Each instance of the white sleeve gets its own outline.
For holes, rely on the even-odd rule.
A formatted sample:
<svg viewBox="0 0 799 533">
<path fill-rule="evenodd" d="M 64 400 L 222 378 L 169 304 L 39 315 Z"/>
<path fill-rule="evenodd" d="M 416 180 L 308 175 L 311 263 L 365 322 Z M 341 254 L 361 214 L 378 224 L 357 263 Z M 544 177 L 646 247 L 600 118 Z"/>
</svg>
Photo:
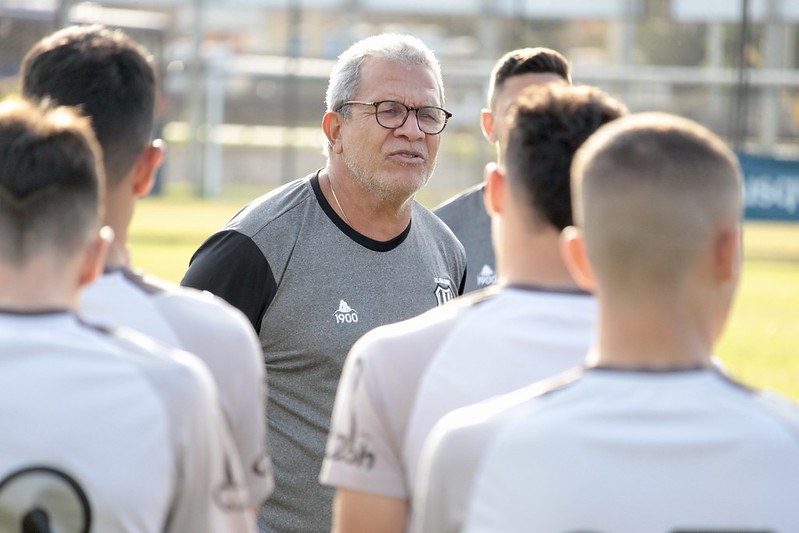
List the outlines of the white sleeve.
<svg viewBox="0 0 799 533">
<path fill-rule="evenodd" d="M 418 533 L 447 533 L 460 531 L 466 512 L 473 483 L 484 448 L 488 446 L 491 435 L 491 428 L 473 424 L 473 408 L 467 407 L 449 413 L 436 424 L 424 444 L 420 458 L 413 498 L 413 532 Z"/>
<path fill-rule="evenodd" d="M 267 435 L 265 409 L 267 395 L 263 357 L 260 342 L 248 319 L 237 309 L 208 293 L 186 289 L 176 293 L 168 293 L 158 302 L 166 317 L 190 317 L 191 320 L 173 320 L 172 327 L 181 340 L 181 347 L 198 356 L 208 367 L 217 386 L 222 407 L 231 431 L 232 439 L 242 463 L 241 467 L 251 496 L 251 504 L 258 507 L 272 494 L 274 483 L 271 461 L 267 448 Z"/>
<path fill-rule="evenodd" d="M 368 343 L 368 336 L 354 345 L 345 363 L 336 396 L 325 455 L 319 481 L 325 485 L 397 498 L 407 498 L 408 494 L 398 437 L 390 425 L 390 417 L 381 394 L 379 377 L 368 354 L 370 350 L 380 348 Z"/>
<path fill-rule="evenodd" d="M 172 504 L 165 532 L 215 533 L 220 532 L 251 533 L 255 532 L 255 519 L 249 504 L 249 495 L 241 475 L 239 459 L 231 449 L 227 425 L 221 412 L 214 383 L 208 371 L 191 355 L 183 354 L 176 357 L 184 366 L 182 374 L 175 375 L 171 382 L 170 399 L 173 404 L 169 407 L 173 414 L 173 442 L 176 461 L 176 472 Z"/>
</svg>

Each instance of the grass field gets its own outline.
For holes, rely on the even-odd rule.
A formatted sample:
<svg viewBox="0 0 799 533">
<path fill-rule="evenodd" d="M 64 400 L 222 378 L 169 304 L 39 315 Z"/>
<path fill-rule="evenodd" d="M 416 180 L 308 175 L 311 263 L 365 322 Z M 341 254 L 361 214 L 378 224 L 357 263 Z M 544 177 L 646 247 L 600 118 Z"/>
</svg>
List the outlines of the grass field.
<svg viewBox="0 0 799 533">
<path fill-rule="evenodd" d="M 799 401 L 799 224 L 749 223 L 745 229 L 745 262 L 740 291 L 729 323 L 716 352 L 733 373 L 752 385 L 775 389 Z M 218 229 L 248 201 L 261 192 L 251 188 L 235 189 L 230 188 L 221 199 L 211 201 L 194 198 L 186 190 L 170 191 L 168 195 L 146 199 L 140 202 L 134 217 L 130 240 L 134 264 L 150 273 L 175 282 L 179 282 L 193 253 L 206 237 Z"/>
</svg>

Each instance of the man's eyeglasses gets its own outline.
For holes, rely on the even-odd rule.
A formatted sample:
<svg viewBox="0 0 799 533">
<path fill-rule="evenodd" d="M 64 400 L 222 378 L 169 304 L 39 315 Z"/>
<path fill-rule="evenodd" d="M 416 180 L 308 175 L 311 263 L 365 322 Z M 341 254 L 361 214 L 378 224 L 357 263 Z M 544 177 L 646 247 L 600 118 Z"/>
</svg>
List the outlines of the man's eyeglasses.
<svg viewBox="0 0 799 533">
<path fill-rule="evenodd" d="M 339 111 L 343 106 L 355 104 L 373 106 L 375 110 L 375 116 L 379 125 L 388 129 L 394 129 L 402 127 L 405 123 L 411 111 L 415 111 L 418 128 L 424 133 L 430 135 L 439 134 L 446 126 L 448 119 L 452 117 L 451 113 L 440 107 L 432 106 L 411 107 L 400 102 L 389 100 L 375 102 L 353 101 L 344 102 L 334 110 Z"/>
</svg>

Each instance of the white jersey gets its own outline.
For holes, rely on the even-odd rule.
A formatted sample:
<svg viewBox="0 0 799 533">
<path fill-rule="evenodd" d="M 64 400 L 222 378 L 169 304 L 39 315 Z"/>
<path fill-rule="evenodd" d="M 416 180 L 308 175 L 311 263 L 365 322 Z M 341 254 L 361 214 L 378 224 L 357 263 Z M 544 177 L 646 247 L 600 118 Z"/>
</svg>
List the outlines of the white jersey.
<svg viewBox="0 0 799 533">
<path fill-rule="evenodd" d="M 225 455 L 226 432 L 213 381 L 206 368 L 192 355 L 165 347 L 129 329 L 111 334 L 83 324 L 72 313 L 56 311 L 33 314 L 0 313 L 0 420 L 4 429 L 0 441 L 0 531 L 22 531 L 22 524 L 49 523 L 48 531 L 77 531 L 161 533 L 253 531 L 241 509 L 241 479 L 230 478 L 232 461 Z M 239 502 L 235 509 L 227 506 Z"/>
<path fill-rule="evenodd" d="M 547 384 L 540 383 L 506 396 L 450 413 L 437 425 L 424 450 L 415 500 L 415 528 L 422 532 L 515 532 L 556 533 L 579 531 L 623 533 L 704 532 L 799 532 L 799 409 L 785 399 L 758 393 L 732 381 L 717 369 L 662 371 L 626 371 L 594 368 L 586 370 L 576 369 Z"/>
<path fill-rule="evenodd" d="M 595 325 L 596 300 L 590 295 L 546 291 L 515 287 L 503 288 L 494 287 L 465 296 L 410 320 L 376 329 L 363 337 L 353 348 L 347 360 L 337 394 L 326 456 L 320 478 L 326 485 L 397 498 L 410 498 L 419 450 L 428 430 L 448 411 L 519 387 L 552 375 L 581 362 L 585 357 Z"/>
<path fill-rule="evenodd" d="M 127 269 L 116 269 L 106 273 L 82 292 L 80 314 L 87 322 L 110 328 L 121 326 L 133 328 L 171 346 L 187 351 L 197 356 L 207 365 L 217 384 L 220 400 L 230 428 L 250 493 L 252 505 L 259 505 L 269 496 L 273 488 L 271 463 L 266 448 L 266 423 L 264 413 L 265 386 L 262 353 L 257 336 L 249 322 L 238 310 L 208 293 L 182 287 L 148 276 L 144 277 Z"/>
</svg>

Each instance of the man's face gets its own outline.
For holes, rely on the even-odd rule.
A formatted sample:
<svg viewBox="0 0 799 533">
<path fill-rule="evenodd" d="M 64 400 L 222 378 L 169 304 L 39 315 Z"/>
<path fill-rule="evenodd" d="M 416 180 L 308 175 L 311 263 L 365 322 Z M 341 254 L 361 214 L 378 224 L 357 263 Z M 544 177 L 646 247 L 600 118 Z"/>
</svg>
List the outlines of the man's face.
<svg viewBox="0 0 799 533">
<path fill-rule="evenodd" d="M 490 117 L 483 117 L 483 125 L 484 133 L 488 141 L 492 143 L 497 143 L 505 126 L 506 116 L 508 110 L 525 88 L 534 85 L 542 85 L 553 82 L 566 83 L 566 81 L 558 75 L 553 73 L 526 73 L 507 78 L 504 83 L 496 94 L 493 109 L 489 110 Z M 488 119 L 489 124 L 485 124 Z"/>
<path fill-rule="evenodd" d="M 410 113 L 404 125 L 393 130 L 385 128 L 377 123 L 373 106 L 350 104 L 350 120 L 342 126 L 342 156 L 349 171 L 359 184 L 382 201 L 403 203 L 425 185 L 433 171 L 440 142 L 440 135 L 425 134 L 419 129 L 414 110 Z M 354 100 L 369 102 L 393 100 L 415 107 L 429 105 L 441 107 L 438 87 L 433 73 L 425 66 L 406 66 L 375 57 L 365 61 L 360 70 L 360 86 Z"/>
</svg>

